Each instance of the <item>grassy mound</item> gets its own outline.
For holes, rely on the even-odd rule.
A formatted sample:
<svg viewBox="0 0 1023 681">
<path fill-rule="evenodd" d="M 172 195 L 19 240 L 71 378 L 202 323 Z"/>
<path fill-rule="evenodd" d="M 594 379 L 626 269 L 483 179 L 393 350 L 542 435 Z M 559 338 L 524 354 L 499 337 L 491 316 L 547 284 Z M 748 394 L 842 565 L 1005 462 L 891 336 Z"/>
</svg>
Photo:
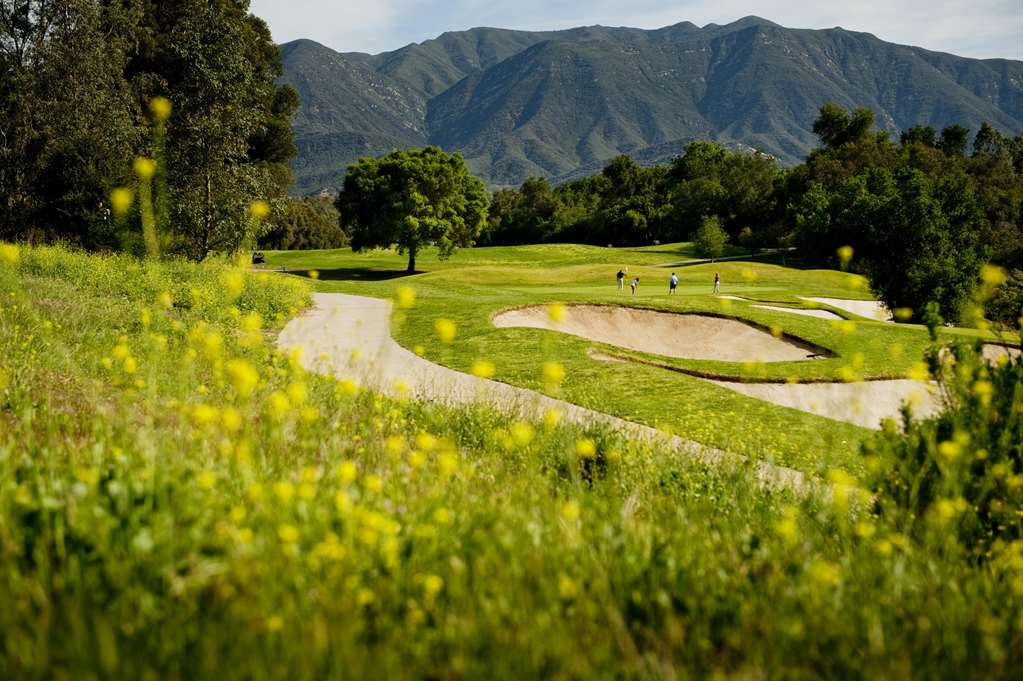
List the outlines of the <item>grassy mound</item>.
<svg viewBox="0 0 1023 681">
<path fill-rule="evenodd" d="M 842 491 L 821 499 L 757 487 L 746 469 L 709 469 L 598 431 L 517 422 L 480 410 L 453 411 L 380 398 L 351 383 L 305 374 L 294 359 L 273 352 L 267 335 L 307 301 L 307 289 L 293 280 L 255 275 L 221 264 L 142 263 L 124 258 L 0 246 L 0 604 L 0 678 L 637 678 L 716 675 L 735 678 L 950 677 L 1009 675 L 1021 658 L 1020 560 L 996 560 L 978 566 L 894 531 Z M 832 471 L 833 481 L 854 482 L 847 473 Z"/>
</svg>

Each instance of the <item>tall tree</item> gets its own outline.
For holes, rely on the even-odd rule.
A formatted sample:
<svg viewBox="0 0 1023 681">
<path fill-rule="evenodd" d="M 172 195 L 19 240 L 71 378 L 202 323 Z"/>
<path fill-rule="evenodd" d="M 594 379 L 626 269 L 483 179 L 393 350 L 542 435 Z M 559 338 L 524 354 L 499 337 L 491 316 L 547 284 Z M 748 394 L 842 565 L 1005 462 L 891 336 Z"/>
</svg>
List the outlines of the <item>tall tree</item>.
<svg viewBox="0 0 1023 681">
<path fill-rule="evenodd" d="M 368 248 L 397 246 L 400 253 L 408 253 L 408 273 L 415 273 L 416 256 L 425 245 L 432 243 L 436 245 L 442 258 L 449 257 L 457 247 L 472 246 L 486 221 L 488 202 L 483 184 L 469 173 L 461 156 L 447 154 L 437 147 L 430 146 L 422 149 L 395 151 L 379 159 L 363 158 L 349 168 L 336 202 L 342 224 L 348 228 L 353 250 L 358 251 Z"/>
<path fill-rule="evenodd" d="M 294 110 L 294 97 L 277 89 L 274 82 L 281 72 L 278 51 L 264 22 L 247 13 L 248 3 L 240 0 L 165 0 L 149 6 L 143 20 L 151 39 L 142 42 L 130 68 L 133 82 L 141 90 L 165 95 L 174 103 L 174 114 L 168 124 L 167 167 L 171 197 L 172 223 L 182 250 L 197 260 L 216 250 L 232 250 L 253 239 L 246 208 L 254 199 L 282 194 L 288 176 L 274 170 L 294 153 L 286 129 L 279 124 Z"/>
<path fill-rule="evenodd" d="M 294 153 L 288 119 L 298 103 L 293 91 L 274 85 L 281 72 L 278 51 L 265 24 L 248 13 L 247 0 L 0 0 L 0 234 L 21 239 L 33 235 L 69 239 L 87 246 L 111 246 L 116 240 L 106 203 L 111 188 L 130 179 L 133 156 L 154 156 L 146 113 L 150 99 L 160 95 L 172 100 L 174 111 L 167 128 L 166 155 L 159 159 L 158 179 L 169 190 L 165 223 L 174 227 L 178 249 L 200 259 L 213 250 L 233 250 L 250 236 L 247 209 L 252 199 L 282 196 L 290 178 L 288 163 Z"/>
<path fill-rule="evenodd" d="M 110 227 L 105 203 L 110 187 L 124 176 L 125 168 L 138 137 L 132 112 L 132 98 L 122 74 L 125 59 L 124 44 L 111 29 L 111 19 L 120 16 L 119 7 L 106 8 L 90 0 L 0 0 L 0 197 L 0 233 L 9 237 L 58 236 L 89 245 L 109 245 L 109 236 L 95 233 Z"/>
</svg>

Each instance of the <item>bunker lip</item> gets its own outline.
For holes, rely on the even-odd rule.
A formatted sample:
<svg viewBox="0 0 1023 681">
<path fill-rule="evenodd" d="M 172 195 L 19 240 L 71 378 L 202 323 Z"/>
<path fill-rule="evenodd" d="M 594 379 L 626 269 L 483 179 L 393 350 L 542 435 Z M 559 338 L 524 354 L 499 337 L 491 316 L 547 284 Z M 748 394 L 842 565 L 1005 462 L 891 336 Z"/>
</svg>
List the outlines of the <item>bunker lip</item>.
<svg viewBox="0 0 1023 681">
<path fill-rule="evenodd" d="M 772 335 L 769 327 L 739 317 L 712 312 L 676 312 L 620 305 L 587 303 L 565 305 L 566 317 L 558 323 L 550 319 L 547 305 L 532 305 L 507 309 L 494 314 L 490 320 L 496 328 L 532 328 L 555 331 L 611 346 L 648 354 L 684 359 L 710 360 L 734 362 L 769 362 L 802 361 L 817 357 L 834 357 L 829 350 L 789 334 Z"/>
<path fill-rule="evenodd" d="M 590 358 L 599 361 L 630 363 L 653 367 L 715 382 L 754 385 L 808 385 L 831 384 L 849 384 L 850 382 L 837 378 L 817 377 L 813 378 L 801 377 L 790 379 L 745 375 L 726 374 L 703 369 L 679 366 L 659 361 L 594 349 L 590 349 L 587 354 Z M 856 383 L 885 382 L 904 379 L 900 376 L 876 376 L 851 382 Z"/>
</svg>

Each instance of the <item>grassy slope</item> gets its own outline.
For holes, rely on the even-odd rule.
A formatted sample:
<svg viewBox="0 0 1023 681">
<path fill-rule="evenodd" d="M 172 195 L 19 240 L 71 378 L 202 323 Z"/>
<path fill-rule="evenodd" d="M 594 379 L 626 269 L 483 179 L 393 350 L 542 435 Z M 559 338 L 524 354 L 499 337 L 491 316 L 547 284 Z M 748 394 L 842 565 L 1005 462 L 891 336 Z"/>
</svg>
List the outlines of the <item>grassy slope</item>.
<svg viewBox="0 0 1023 681">
<path fill-rule="evenodd" d="M 394 335 L 408 349 L 420 349 L 425 357 L 467 372 L 478 359 L 496 364 L 495 379 L 544 391 L 540 368 L 543 361 L 556 361 L 565 366 L 567 377 L 558 394 L 575 403 L 666 429 L 707 444 L 809 471 L 859 467 L 857 451 L 868 430 L 792 409 L 778 407 L 683 374 L 647 366 L 593 360 L 588 349 L 601 346 L 574 336 L 530 329 L 494 329 L 490 316 L 506 308 L 555 302 L 620 303 L 678 312 L 705 312 L 736 317 L 816 343 L 834 353 L 834 358 L 813 361 L 752 364 L 672 359 L 627 352 L 622 354 L 659 361 L 689 370 L 745 380 L 841 380 L 845 378 L 902 378 L 921 357 L 929 339 L 923 327 L 875 322 L 859 318 L 841 323 L 751 307 L 749 302 L 717 299 L 710 292 L 714 272 L 721 272 L 724 293 L 789 304 L 801 304 L 797 295 L 867 299 L 861 278 L 835 271 L 789 269 L 772 264 L 733 262 L 679 268 L 679 295 L 667 297 L 667 270 L 652 265 L 694 256 L 688 243 L 645 248 L 609 249 L 569 244 L 464 250 L 443 263 L 428 255 L 419 259 L 421 275 L 401 277 L 402 257 L 385 250 L 356 255 L 348 251 L 268 253 L 268 264 L 319 272 L 319 290 L 388 297 L 401 285 L 413 286 L 417 294 L 416 308 L 395 318 Z M 638 296 L 618 294 L 613 279 L 618 266 L 642 280 Z M 454 321 L 459 329 L 457 341 L 448 347 L 437 341 L 433 323 L 442 317 Z"/>
<path fill-rule="evenodd" d="M 706 470 L 665 452 L 617 441 L 607 433 L 523 427 L 481 410 L 453 411 L 389 401 L 304 372 L 268 348 L 269 335 L 306 295 L 283 278 L 262 280 L 216 265 L 140 265 L 133 260 L 24 249 L 17 269 L 0 260 L 0 603 L 0 677 L 252 679 L 377 678 L 647 678 L 656 677 L 883 678 L 996 677 L 1019 665 L 1019 603 L 1012 593 L 1014 563 L 996 557 L 982 569 L 958 560 L 943 538 L 910 540 L 867 512 L 851 517 L 843 497 L 802 500 L 751 485 L 745 470 Z M 240 359 L 260 376 L 247 394 L 230 371 Z M 595 459 L 577 456 L 579 438 L 595 440 Z M 267 336 L 251 330 L 253 312 L 265 319 Z"/>
</svg>

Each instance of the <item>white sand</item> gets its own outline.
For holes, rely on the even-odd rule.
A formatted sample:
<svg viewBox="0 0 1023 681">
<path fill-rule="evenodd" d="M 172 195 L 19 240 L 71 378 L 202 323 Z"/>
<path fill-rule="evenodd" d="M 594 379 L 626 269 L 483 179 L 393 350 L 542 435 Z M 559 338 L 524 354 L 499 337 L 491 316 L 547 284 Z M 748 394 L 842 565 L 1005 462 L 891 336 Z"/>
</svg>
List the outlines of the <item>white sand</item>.
<svg viewBox="0 0 1023 681">
<path fill-rule="evenodd" d="M 319 293 L 313 295 L 314 307 L 288 323 L 277 338 L 278 347 L 285 351 L 295 348 L 302 350 L 302 364 L 309 370 L 341 378 L 354 378 L 367 387 L 391 396 L 405 396 L 455 405 L 486 403 L 501 411 L 536 420 L 548 409 L 559 409 L 564 421 L 581 424 L 605 423 L 627 436 L 660 443 L 679 453 L 705 462 L 719 464 L 742 461 L 742 457 L 673 436 L 667 437 L 661 431 L 507 384 L 479 378 L 432 363 L 399 346 L 390 336 L 390 303 L 386 300 L 352 295 Z M 798 471 L 762 462 L 753 462 L 759 480 L 768 485 L 799 489 L 807 489 L 806 477 Z"/>
<path fill-rule="evenodd" d="M 894 418 L 898 423 L 901 405 L 908 400 L 914 407 L 914 414 L 919 417 L 931 416 L 939 410 L 940 402 L 926 384 L 908 380 L 892 380 L 845 383 L 779 384 L 755 383 L 741 383 L 715 380 L 710 382 L 738 393 L 780 405 L 869 428 L 878 429 L 885 418 Z"/>
<path fill-rule="evenodd" d="M 751 307 L 768 310 L 778 311 L 830 320 L 840 320 L 844 318 L 828 310 L 799 308 L 792 308 L 779 306 L 758 304 Z"/>
<path fill-rule="evenodd" d="M 800 297 L 804 300 L 828 305 L 850 313 L 859 316 L 878 321 L 893 321 L 892 313 L 880 302 L 869 300 L 858 300 L 817 297 Z"/>
<path fill-rule="evenodd" d="M 982 346 L 982 353 L 984 358 L 991 362 L 997 362 L 1003 357 L 1010 357 L 1017 360 L 1021 355 L 1021 351 L 1019 347 L 1006 346 L 993 343 L 987 343 Z"/>
<path fill-rule="evenodd" d="M 884 418 L 892 418 L 899 422 L 901 405 L 907 401 L 911 402 L 918 417 L 930 416 L 938 411 L 941 403 L 928 385 L 910 380 L 890 380 L 844 383 L 808 383 L 798 384 L 776 383 L 748 383 L 700 378 L 706 381 L 741 394 L 785 407 L 797 409 L 828 418 L 878 430 Z M 599 352 L 591 352 L 590 356 L 598 361 L 631 362 L 628 358 L 618 357 Z"/>
<path fill-rule="evenodd" d="M 598 342 L 647 353 L 672 357 L 736 362 L 757 361 L 766 362 L 804 360 L 823 351 L 808 344 L 801 344 L 778 338 L 759 328 L 739 321 L 706 315 L 669 313 L 619 306 L 573 305 L 567 307 L 564 319 L 557 323 L 551 319 L 546 306 L 535 306 L 505 311 L 494 316 L 493 323 L 498 328 L 523 327 L 558 331 Z"/>
</svg>

